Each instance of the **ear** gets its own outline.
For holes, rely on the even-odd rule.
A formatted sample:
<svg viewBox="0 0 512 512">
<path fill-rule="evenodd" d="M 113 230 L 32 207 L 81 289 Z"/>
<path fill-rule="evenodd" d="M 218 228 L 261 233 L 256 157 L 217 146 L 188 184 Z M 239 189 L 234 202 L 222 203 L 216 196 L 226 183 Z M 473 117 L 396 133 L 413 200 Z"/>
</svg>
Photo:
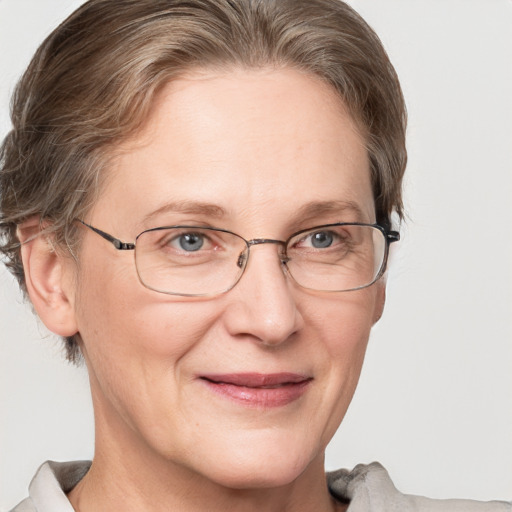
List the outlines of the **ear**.
<svg viewBox="0 0 512 512">
<path fill-rule="evenodd" d="M 386 276 L 383 276 L 375 285 L 377 286 L 375 302 L 373 321 L 373 324 L 377 323 L 380 319 L 383 313 L 386 299 Z"/>
<path fill-rule="evenodd" d="M 31 218 L 18 227 L 18 236 L 21 243 L 21 252 L 27 290 L 32 303 L 39 317 L 49 330 L 63 337 L 71 336 L 77 333 L 77 325 L 74 312 L 74 294 L 72 262 L 62 254 L 55 250 L 49 237 L 42 233 L 39 219 Z"/>
</svg>

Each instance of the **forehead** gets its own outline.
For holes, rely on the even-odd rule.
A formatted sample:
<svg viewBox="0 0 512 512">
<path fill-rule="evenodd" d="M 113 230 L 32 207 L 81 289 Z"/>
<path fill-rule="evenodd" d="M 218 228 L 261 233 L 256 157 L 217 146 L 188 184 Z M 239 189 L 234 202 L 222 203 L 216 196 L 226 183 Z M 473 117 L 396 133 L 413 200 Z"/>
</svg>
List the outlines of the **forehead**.
<svg viewBox="0 0 512 512">
<path fill-rule="evenodd" d="M 122 213 L 142 227 L 143 218 L 157 224 L 160 215 L 172 213 L 173 205 L 199 203 L 213 206 L 210 210 L 238 220 L 253 216 L 265 217 L 270 212 L 280 215 L 291 215 L 306 208 L 311 203 L 344 203 L 356 206 L 365 218 L 356 220 L 373 221 L 373 206 L 367 153 L 363 137 L 339 97 L 330 86 L 311 76 L 292 69 L 273 69 L 251 70 L 234 69 L 224 73 L 199 71 L 167 84 L 156 99 L 152 112 L 142 132 L 123 144 L 113 164 L 104 192 L 95 209 L 114 215 Z"/>
</svg>

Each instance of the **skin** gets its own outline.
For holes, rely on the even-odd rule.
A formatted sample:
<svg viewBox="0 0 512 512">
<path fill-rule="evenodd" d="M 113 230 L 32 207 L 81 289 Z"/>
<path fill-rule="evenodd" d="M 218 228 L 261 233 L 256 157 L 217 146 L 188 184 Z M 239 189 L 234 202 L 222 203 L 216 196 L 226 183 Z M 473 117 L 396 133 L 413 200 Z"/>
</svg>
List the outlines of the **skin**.
<svg viewBox="0 0 512 512">
<path fill-rule="evenodd" d="M 170 297 L 147 289 L 138 281 L 132 251 L 117 251 L 109 243 L 84 227 L 79 267 L 60 253 L 51 251 L 42 236 L 22 249 L 29 293 L 39 314 L 48 327 L 62 336 L 80 332 L 91 384 L 96 423 L 96 448 L 92 469 L 68 497 L 76 510 L 167 510 L 314 511 L 339 509 L 327 491 L 323 464 L 325 447 L 341 422 L 356 388 L 371 327 L 382 314 L 385 288 L 382 280 L 367 289 L 344 293 L 321 293 L 300 289 L 282 270 L 275 245 L 254 246 L 243 278 L 231 291 L 213 298 Z M 294 70 L 233 70 L 221 72 L 197 71 L 167 85 L 156 100 L 154 110 L 143 131 L 120 147 L 104 188 L 86 221 L 130 243 L 144 229 L 164 225 L 199 223 L 230 230 L 247 238 L 284 239 L 299 229 L 332 222 L 349 221 L 375 222 L 368 160 L 362 136 L 334 92 L 317 79 Z M 293 372 L 312 377 L 304 396 L 282 407 L 248 407 L 214 393 L 197 376 L 206 373 Z M 167 204 L 183 201 L 207 203 L 220 207 L 216 213 L 204 208 L 166 209 Z M 331 207 L 334 201 L 355 205 L 358 209 Z M 306 216 L 296 213 L 313 203 L 318 206 Z"/>
</svg>

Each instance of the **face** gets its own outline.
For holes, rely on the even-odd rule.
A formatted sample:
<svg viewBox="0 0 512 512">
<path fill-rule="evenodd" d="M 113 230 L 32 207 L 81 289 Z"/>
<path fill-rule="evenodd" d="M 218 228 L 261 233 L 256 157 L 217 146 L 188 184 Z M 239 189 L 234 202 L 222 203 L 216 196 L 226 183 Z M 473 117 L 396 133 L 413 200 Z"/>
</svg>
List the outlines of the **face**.
<svg viewBox="0 0 512 512">
<path fill-rule="evenodd" d="M 120 251 L 85 227 L 74 310 L 90 375 L 97 420 L 97 442 L 105 452 L 116 452 L 119 458 L 135 457 L 168 467 L 174 466 L 217 483 L 234 487 L 274 486 L 290 482 L 322 459 L 324 448 L 341 422 L 356 387 L 371 326 L 381 314 L 384 290 L 382 282 L 365 289 L 343 293 L 323 293 L 300 289 L 283 271 L 275 244 L 253 246 L 244 276 L 231 291 L 213 298 L 172 297 L 144 288 L 138 280 L 132 251 Z M 114 162 L 103 191 L 86 221 L 126 242 L 133 242 L 137 234 L 148 228 L 178 224 L 210 226 L 231 230 L 247 239 L 268 238 L 283 240 L 298 230 L 322 224 L 347 221 L 375 222 L 368 160 L 361 135 L 333 91 L 316 79 L 293 70 L 235 70 L 221 74 L 198 72 L 168 85 L 159 97 L 146 127 L 136 138 L 124 144 Z"/>
</svg>

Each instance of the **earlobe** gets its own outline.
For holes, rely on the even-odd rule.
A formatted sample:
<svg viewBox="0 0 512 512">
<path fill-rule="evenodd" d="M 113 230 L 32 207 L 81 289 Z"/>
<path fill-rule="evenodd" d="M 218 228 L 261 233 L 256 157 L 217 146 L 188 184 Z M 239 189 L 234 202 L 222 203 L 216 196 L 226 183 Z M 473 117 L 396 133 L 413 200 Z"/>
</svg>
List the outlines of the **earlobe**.
<svg viewBox="0 0 512 512">
<path fill-rule="evenodd" d="M 39 221 L 26 222 L 18 228 L 18 237 L 22 243 L 21 252 L 24 269 L 27 290 L 32 303 L 39 317 L 49 330 L 61 336 L 71 336 L 77 333 L 77 326 L 74 311 L 74 295 L 70 277 L 70 261 L 65 261 L 65 257 L 55 250 L 49 238 L 40 232 Z"/>
</svg>

